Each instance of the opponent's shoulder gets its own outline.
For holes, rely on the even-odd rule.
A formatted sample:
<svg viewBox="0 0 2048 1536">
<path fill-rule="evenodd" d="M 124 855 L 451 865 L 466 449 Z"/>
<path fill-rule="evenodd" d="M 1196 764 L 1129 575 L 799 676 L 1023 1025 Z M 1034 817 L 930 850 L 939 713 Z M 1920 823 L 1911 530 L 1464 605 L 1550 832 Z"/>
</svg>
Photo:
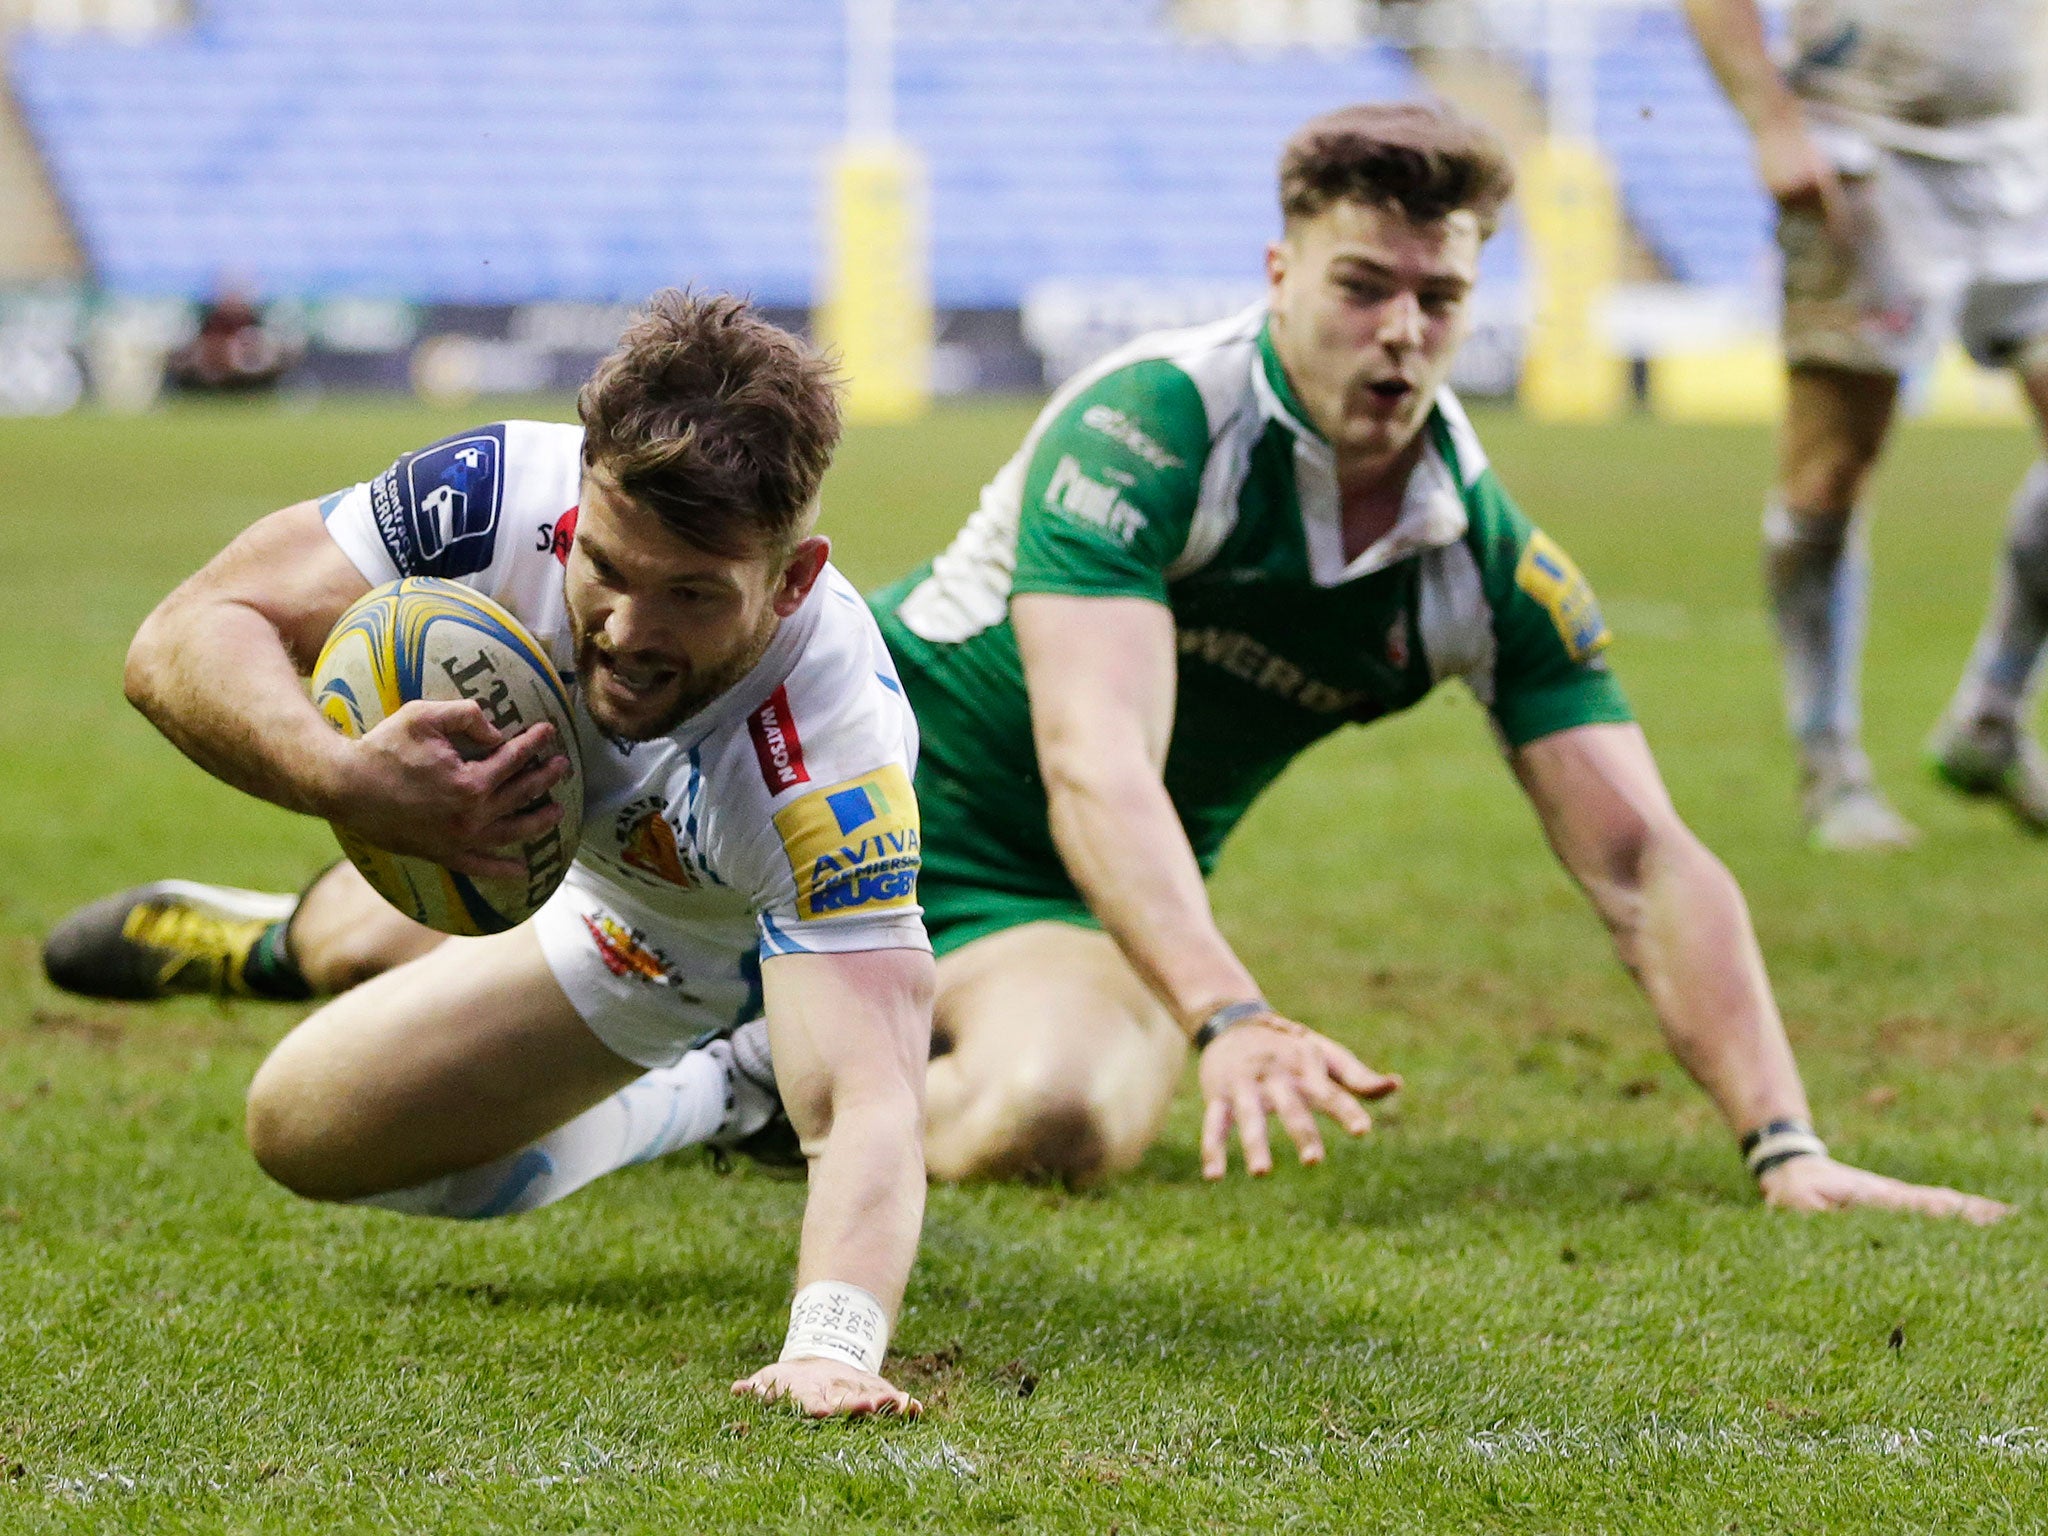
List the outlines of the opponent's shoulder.
<svg viewBox="0 0 2048 1536">
<path fill-rule="evenodd" d="M 1040 427 L 1018 485 L 1019 532 L 1012 591 L 1164 598 L 1164 572 L 1183 557 L 1202 505 L 1205 476 L 1212 452 L 1234 423 L 1256 412 L 1252 379 L 1257 360 L 1257 329 L 1241 323 L 1149 336 L 1111 356 L 1064 394 Z"/>
<path fill-rule="evenodd" d="M 1262 306 L 1214 324 L 1149 333 L 1110 353 L 1068 385 L 1049 430 L 1060 432 L 1077 450 L 1108 456 L 1121 449 L 1133 470 L 1159 473 L 1185 469 L 1198 478 L 1212 443 L 1232 419 L 1255 406 L 1254 384 Z"/>
</svg>

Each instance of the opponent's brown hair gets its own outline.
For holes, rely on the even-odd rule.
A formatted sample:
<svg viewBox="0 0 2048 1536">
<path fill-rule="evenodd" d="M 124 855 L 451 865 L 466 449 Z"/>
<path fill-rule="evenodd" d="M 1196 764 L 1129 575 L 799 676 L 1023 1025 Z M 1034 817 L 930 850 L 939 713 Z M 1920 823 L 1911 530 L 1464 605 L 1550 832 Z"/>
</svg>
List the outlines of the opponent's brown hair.
<svg viewBox="0 0 2048 1536">
<path fill-rule="evenodd" d="M 1483 237 L 1492 235 L 1515 180 L 1504 143 L 1490 128 L 1441 103 L 1403 102 L 1354 105 L 1322 114 L 1302 126 L 1287 142 L 1279 165 L 1279 192 L 1283 218 L 1288 222 L 1313 217 L 1341 198 L 1397 208 L 1415 222 L 1430 222 L 1465 208 L 1476 214 Z"/>
<path fill-rule="evenodd" d="M 614 490 L 655 514 L 668 530 L 710 553 L 740 557 L 765 549 L 784 553 L 803 536 L 841 429 L 837 379 L 832 364 L 797 337 L 771 324 L 742 298 L 667 289 L 653 295 L 578 394 L 578 412 L 584 427 L 583 462 Z"/>
</svg>

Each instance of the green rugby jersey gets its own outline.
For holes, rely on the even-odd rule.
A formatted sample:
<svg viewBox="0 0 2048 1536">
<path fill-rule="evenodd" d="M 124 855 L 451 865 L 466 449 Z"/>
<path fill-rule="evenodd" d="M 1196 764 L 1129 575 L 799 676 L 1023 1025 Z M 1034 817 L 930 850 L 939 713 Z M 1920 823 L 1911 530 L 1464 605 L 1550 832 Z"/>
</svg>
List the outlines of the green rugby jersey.
<svg viewBox="0 0 2048 1536">
<path fill-rule="evenodd" d="M 1514 506 L 1492 473 L 1469 422 L 1448 389 L 1438 397 L 1396 527 L 1352 562 L 1344 559 L 1333 449 L 1307 423 L 1270 345 L 1262 306 L 1224 323 L 1143 337 L 1071 381 L 1051 400 L 952 545 L 926 567 L 870 598 L 921 726 L 916 788 L 925 823 L 923 890 L 928 916 L 944 920 L 949 886 L 1065 901 L 1075 896 L 1052 842 L 1008 599 L 1023 592 L 1146 597 L 1172 609 L 1179 641 L 1177 703 L 1164 780 L 1205 874 L 1254 798 L 1306 747 L 1346 723 L 1369 722 L 1414 705 L 1445 679 L 1460 677 L 1484 703 L 1509 747 L 1570 727 L 1631 718 L 1601 654 L 1610 639 L 1589 587 L 1566 555 Z"/>
</svg>

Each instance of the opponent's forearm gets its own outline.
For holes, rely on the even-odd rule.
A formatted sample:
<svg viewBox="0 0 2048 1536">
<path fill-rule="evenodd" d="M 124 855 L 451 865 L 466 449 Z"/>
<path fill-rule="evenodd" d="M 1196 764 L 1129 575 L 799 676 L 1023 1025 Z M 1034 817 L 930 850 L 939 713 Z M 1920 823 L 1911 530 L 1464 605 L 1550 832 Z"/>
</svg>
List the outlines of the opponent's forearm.
<svg viewBox="0 0 2048 1536">
<path fill-rule="evenodd" d="M 819 1280 L 840 1280 L 866 1290 L 880 1302 L 894 1323 L 917 1248 L 925 1202 L 926 1183 L 921 1134 L 922 1106 L 916 1091 L 873 1095 L 835 1109 L 827 1143 L 811 1164 L 798 1274 L 798 1289 Z"/>
<path fill-rule="evenodd" d="M 174 745 L 205 770 L 233 786 L 296 812 L 328 815 L 339 739 L 313 708 L 303 683 L 276 629 L 257 611 L 234 602 L 181 602 L 174 596 L 147 619 L 130 646 L 124 678 L 126 696 Z"/>
<path fill-rule="evenodd" d="M 1773 60 L 1756 0 L 1686 0 L 1686 14 L 1704 55 L 1730 101 L 1754 132 L 1761 132 L 1798 115 L 1798 104 Z"/>
<path fill-rule="evenodd" d="M 1141 758 L 1129 764 L 1086 762 L 1047 765 L 1050 828 L 1067 870 L 1094 913 L 1153 992 L 1187 1025 L 1221 1005 L 1258 996 L 1257 983 L 1218 930 L 1195 856 L 1168 793 L 1154 771 Z"/>
<path fill-rule="evenodd" d="M 1810 1117 L 1796 1064 L 1772 995 L 1742 893 L 1727 869 L 1689 833 L 1676 829 L 1652 836 L 1642 855 L 1638 881 L 1600 900 L 1624 960 L 1647 994 L 1674 1055 L 1714 1100 L 1731 1129 L 1741 1134 L 1775 1119 Z"/>
</svg>

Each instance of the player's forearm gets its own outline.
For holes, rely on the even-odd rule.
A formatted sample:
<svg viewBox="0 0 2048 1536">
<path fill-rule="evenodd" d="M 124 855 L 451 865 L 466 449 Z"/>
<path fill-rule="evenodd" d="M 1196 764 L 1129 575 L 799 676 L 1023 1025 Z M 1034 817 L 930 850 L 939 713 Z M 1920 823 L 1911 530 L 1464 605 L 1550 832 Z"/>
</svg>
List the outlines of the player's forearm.
<svg viewBox="0 0 2048 1536">
<path fill-rule="evenodd" d="M 233 602 L 188 601 L 175 594 L 146 619 L 129 649 L 123 684 L 129 701 L 189 758 L 225 783 L 293 811 L 329 815 L 338 738 L 316 711 L 276 629 L 257 611 Z"/>
<path fill-rule="evenodd" d="M 1152 767 L 1139 756 L 1127 764 L 1101 759 L 1047 764 L 1050 826 L 1067 871 L 1093 912 L 1152 991 L 1187 1026 L 1221 1005 L 1258 996 L 1257 984 L 1217 928 L 1198 864 L 1170 798 Z"/>
<path fill-rule="evenodd" d="M 822 1280 L 842 1281 L 865 1289 L 880 1302 L 894 1323 L 919 1241 L 925 1200 L 921 1092 L 907 1084 L 896 1092 L 870 1093 L 835 1109 L 829 1138 L 811 1166 L 798 1275 L 798 1288 Z"/>
<path fill-rule="evenodd" d="M 1798 105 L 1771 55 L 1757 0 L 1686 0 L 1686 14 L 1705 57 L 1730 101 L 1755 134 L 1798 118 Z"/>
<path fill-rule="evenodd" d="M 1731 1129 L 1740 1134 L 1778 1118 L 1809 1119 L 1803 1086 L 1773 998 L 1742 893 L 1726 867 L 1681 827 L 1652 834 L 1641 856 L 1637 878 L 1602 902 L 1623 958 L 1647 993 L 1675 1057 L 1712 1097 Z"/>
</svg>

